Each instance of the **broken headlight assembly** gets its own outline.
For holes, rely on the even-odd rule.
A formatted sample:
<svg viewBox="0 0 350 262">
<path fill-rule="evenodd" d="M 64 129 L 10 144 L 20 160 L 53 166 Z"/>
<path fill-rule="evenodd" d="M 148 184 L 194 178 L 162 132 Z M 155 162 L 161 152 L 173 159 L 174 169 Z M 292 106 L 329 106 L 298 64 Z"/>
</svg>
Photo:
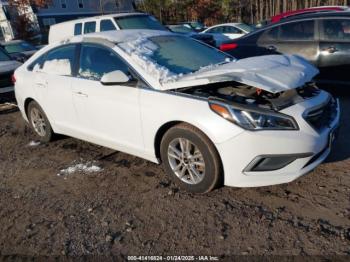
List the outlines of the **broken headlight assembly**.
<svg viewBox="0 0 350 262">
<path fill-rule="evenodd" d="M 246 107 L 229 105 L 225 103 L 209 101 L 209 105 L 212 111 L 229 121 L 245 129 L 254 131 L 263 130 L 298 130 L 299 128 L 296 122 L 292 117 L 276 112 L 268 110 L 258 110 Z"/>
</svg>

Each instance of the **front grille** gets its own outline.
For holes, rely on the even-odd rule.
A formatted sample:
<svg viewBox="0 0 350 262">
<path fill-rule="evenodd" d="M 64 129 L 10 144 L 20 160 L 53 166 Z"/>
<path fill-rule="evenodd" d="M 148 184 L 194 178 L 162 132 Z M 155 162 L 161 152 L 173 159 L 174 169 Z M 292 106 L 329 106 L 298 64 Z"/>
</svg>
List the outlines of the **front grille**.
<svg viewBox="0 0 350 262">
<path fill-rule="evenodd" d="M 11 79 L 13 72 L 6 72 L 8 73 L 0 74 L 0 88 L 8 87 L 13 85 L 12 83 L 12 79 Z"/>
<path fill-rule="evenodd" d="M 337 115 L 337 101 L 333 98 L 331 98 L 326 104 L 318 108 L 312 110 L 307 113 L 304 117 L 307 122 L 315 129 L 318 131 L 322 131 L 325 128 L 329 128 L 332 122 L 333 122 Z"/>
</svg>

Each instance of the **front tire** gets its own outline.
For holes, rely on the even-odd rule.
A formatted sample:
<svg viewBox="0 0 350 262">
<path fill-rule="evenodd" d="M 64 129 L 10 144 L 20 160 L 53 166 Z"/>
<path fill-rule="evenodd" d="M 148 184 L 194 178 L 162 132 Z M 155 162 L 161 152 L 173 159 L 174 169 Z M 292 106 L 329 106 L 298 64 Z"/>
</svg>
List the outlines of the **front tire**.
<svg viewBox="0 0 350 262">
<path fill-rule="evenodd" d="M 29 122 L 32 129 L 33 130 L 40 141 L 46 143 L 52 141 L 53 137 L 54 137 L 54 133 L 47 117 L 43 110 L 39 105 L 37 102 L 33 101 L 28 105 L 28 108 L 27 113 Z"/>
<path fill-rule="evenodd" d="M 165 171 L 171 177 L 173 181 L 183 189 L 192 193 L 206 193 L 211 191 L 219 184 L 222 173 L 221 163 L 218 152 L 213 144 L 205 134 L 196 128 L 187 124 L 179 124 L 167 131 L 163 137 L 161 144 L 161 157 Z"/>
</svg>

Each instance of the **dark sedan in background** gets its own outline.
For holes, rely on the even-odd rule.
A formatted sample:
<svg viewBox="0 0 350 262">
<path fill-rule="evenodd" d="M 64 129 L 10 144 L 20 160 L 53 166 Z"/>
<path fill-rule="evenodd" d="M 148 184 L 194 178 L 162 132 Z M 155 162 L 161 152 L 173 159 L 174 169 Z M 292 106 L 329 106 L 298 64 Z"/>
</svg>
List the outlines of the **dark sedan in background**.
<svg viewBox="0 0 350 262">
<path fill-rule="evenodd" d="M 17 60 L 17 61 L 24 62 L 28 59 L 35 53 L 38 51 L 38 48 L 27 42 L 22 40 L 12 40 L 14 41 L 2 42 L 1 41 L 0 46 L 4 49 L 5 49 L 7 53 L 9 53 L 11 57 Z"/>
<path fill-rule="evenodd" d="M 237 58 L 244 58 L 263 55 L 274 54 L 297 54 L 303 57 L 312 63 L 320 69 L 320 74 L 316 79 L 318 83 L 350 84 L 350 12 L 331 12 L 329 13 L 308 14 L 292 19 L 286 19 L 279 23 L 273 24 L 256 31 L 236 40 L 222 44 L 219 48 Z"/>
</svg>

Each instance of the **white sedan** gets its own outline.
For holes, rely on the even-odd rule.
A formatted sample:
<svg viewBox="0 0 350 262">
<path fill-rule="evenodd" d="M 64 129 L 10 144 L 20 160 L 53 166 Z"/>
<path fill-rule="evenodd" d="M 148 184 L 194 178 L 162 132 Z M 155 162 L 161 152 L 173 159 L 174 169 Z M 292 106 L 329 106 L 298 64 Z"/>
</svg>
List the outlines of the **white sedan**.
<svg viewBox="0 0 350 262">
<path fill-rule="evenodd" d="M 318 89 L 309 82 L 319 72 L 304 60 L 295 56 L 268 56 L 236 60 L 226 54 L 187 37 L 163 31 L 126 30 L 115 32 L 108 32 L 81 36 L 43 48 L 15 72 L 15 91 L 19 107 L 23 116 L 43 142 L 51 141 L 55 134 L 63 134 L 134 155 L 158 163 L 162 163 L 167 174 L 185 190 L 200 193 L 208 192 L 221 184 L 238 187 L 253 187 L 287 183 L 312 170 L 322 162 L 329 154 L 339 120 L 339 104 L 326 92 Z"/>
<path fill-rule="evenodd" d="M 217 42 L 218 47 L 220 43 L 239 38 L 255 30 L 252 26 L 242 23 L 227 23 L 225 24 L 221 24 L 210 27 L 203 31 L 202 33 L 208 34 L 212 34 Z"/>
</svg>

